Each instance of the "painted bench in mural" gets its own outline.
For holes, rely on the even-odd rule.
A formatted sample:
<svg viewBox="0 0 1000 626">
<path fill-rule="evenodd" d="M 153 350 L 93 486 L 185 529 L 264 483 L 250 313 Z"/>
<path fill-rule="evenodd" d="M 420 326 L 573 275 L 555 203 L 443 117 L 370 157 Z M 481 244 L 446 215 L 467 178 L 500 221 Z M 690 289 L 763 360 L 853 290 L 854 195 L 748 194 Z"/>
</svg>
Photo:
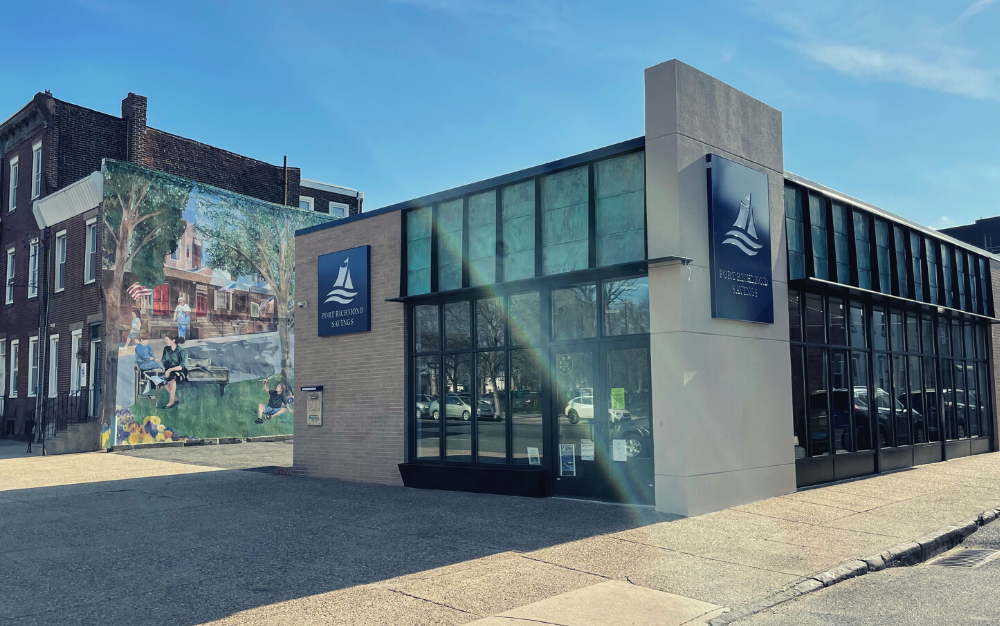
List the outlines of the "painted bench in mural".
<svg viewBox="0 0 1000 626">
<path fill-rule="evenodd" d="M 224 396 L 224 391 L 230 380 L 230 372 L 228 368 L 212 365 L 210 359 L 188 358 L 188 384 L 218 384 L 220 397 Z M 159 368 L 140 371 L 136 364 L 135 368 L 135 395 L 136 403 L 142 396 L 142 388 L 145 384 L 146 380 L 143 374 L 161 376 L 163 375 L 163 369 Z"/>
</svg>

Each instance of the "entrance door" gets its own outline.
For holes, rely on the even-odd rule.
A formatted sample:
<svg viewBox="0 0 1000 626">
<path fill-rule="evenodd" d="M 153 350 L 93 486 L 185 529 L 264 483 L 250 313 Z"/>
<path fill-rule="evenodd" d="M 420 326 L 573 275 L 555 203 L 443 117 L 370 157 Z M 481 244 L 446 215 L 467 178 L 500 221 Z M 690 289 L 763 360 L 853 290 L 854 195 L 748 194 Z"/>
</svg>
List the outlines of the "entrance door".
<svg viewBox="0 0 1000 626">
<path fill-rule="evenodd" d="M 650 365 L 648 341 L 613 341 L 591 346 L 553 349 L 553 414 L 556 430 L 554 456 L 555 477 L 553 490 L 556 494 L 639 504 L 654 504 L 653 436 Z"/>
<path fill-rule="evenodd" d="M 601 348 L 601 412 L 607 431 L 608 448 L 605 455 L 605 481 L 608 489 L 605 499 L 640 504 L 654 504 L 653 433 L 650 365 L 648 342 L 605 342 Z"/>
<path fill-rule="evenodd" d="M 552 358 L 553 385 L 552 390 L 552 413 L 556 430 L 554 456 L 554 481 L 553 492 L 560 495 L 594 498 L 605 498 L 604 472 L 599 469 L 598 457 L 606 447 L 606 421 L 602 421 L 595 405 L 595 385 L 598 381 L 599 354 L 596 345 L 553 349 Z"/>
</svg>

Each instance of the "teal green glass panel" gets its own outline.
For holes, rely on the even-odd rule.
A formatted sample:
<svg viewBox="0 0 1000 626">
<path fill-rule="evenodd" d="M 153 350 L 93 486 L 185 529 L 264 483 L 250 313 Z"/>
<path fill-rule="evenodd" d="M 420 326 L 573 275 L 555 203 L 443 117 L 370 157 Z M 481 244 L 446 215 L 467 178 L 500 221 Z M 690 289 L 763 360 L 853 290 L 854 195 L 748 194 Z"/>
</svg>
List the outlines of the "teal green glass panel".
<svg viewBox="0 0 1000 626">
<path fill-rule="evenodd" d="M 598 267 L 643 260 L 645 256 L 644 153 L 641 151 L 595 163 L 596 228 L 597 260 Z"/>
<path fill-rule="evenodd" d="M 431 237 L 431 230 L 432 212 L 430 206 L 418 209 L 412 210 L 407 213 L 407 295 L 413 295 L 430 293 Z"/>
<path fill-rule="evenodd" d="M 502 194 L 503 244 L 503 281 L 510 281 L 535 277 L 535 183 L 533 179 L 503 189 Z"/>
<path fill-rule="evenodd" d="M 496 192 L 492 190 L 487 192 L 470 196 L 468 200 L 469 220 L 469 250 L 470 286 L 479 286 L 496 282 Z"/>
<path fill-rule="evenodd" d="M 463 219 L 463 199 L 454 200 L 439 204 L 437 209 L 438 229 L 438 291 L 444 291 L 462 288 Z"/>
<path fill-rule="evenodd" d="M 548 275 L 568 272 L 587 268 L 589 264 L 588 168 L 585 166 L 543 177 L 541 182 L 542 230 L 542 260 L 543 274 Z"/>
</svg>

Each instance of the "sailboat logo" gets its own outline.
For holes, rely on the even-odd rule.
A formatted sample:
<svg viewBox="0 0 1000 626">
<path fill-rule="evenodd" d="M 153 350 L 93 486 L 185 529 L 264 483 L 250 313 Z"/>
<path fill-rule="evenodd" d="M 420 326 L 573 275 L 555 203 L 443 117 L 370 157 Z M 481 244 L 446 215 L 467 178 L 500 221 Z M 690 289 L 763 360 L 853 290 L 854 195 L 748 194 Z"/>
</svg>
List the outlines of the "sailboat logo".
<svg viewBox="0 0 1000 626">
<path fill-rule="evenodd" d="M 358 294 L 354 289 L 348 264 L 350 259 L 345 259 L 339 270 L 338 276 L 331 291 L 327 295 L 325 302 L 336 302 L 342 304 L 350 304 Z"/>
<path fill-rule="evenodd" d="M 726 233 L 727 238 L 722 243 L 735 246 L 749 256 L 756 256 L 762 246 L 757 240 L 751 194 L 741 200 L 739 213 L 732 229 Z"/>
</svg>

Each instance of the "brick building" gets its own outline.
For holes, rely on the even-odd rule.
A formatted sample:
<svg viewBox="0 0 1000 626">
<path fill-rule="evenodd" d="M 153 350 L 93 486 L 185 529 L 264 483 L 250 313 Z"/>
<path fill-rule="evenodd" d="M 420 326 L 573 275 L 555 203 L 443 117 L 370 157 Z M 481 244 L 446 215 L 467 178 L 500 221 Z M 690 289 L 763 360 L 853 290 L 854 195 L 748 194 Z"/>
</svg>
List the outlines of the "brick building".
<svg viewBox="0 0 1000 626">
<path fill-rule="evenodd" d="M 33 418 L 37 407 L 36 389 L 46 397 L 88 390 L 100 382 L 90 361 L 99 344 L 102 314 L 100 269 L 103 235 L 97 212 L 96 184 L 104 158 L 125 161 L 273 203 L 299 206 L 304 197 L 321 212 L 339 211 L 343 216 L 359 214 L 363 195 L 355 190 L 301 179 L 299 168 L 273 165 L 146 126 L 147 98 L 130 92 L 122 102 L 121 118 L 57 99 L 49 92 L 40 93 L 0 125 L 0 276 L 4 276 L 4 297 L 0 307 L 0 436 L 24 434 L 24 420 Z M 92 415 L 93 407 L 81 407 Z"/>
</svg>

